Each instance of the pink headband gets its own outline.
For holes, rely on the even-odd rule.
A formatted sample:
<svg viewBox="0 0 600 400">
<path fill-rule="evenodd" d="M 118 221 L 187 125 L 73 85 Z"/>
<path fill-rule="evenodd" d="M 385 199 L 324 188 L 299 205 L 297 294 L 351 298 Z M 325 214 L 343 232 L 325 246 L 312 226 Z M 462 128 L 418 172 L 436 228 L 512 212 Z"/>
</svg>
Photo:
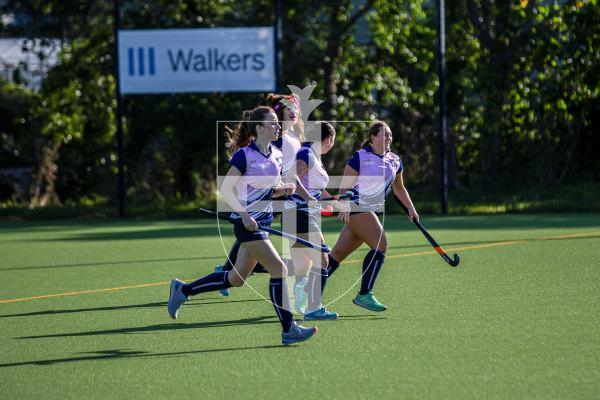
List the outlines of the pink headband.
<svg viewBox="0 0 600 400">
<path fill-rule="evenodd" d="M 289 96 L 282 99 L 272 107 L 276 112 L 284 106 L 291 108 L 284 102 L 288 101 L 293 103 L 297 105 L 298 109 L 301 110 L 300 104 L 298 103 L 297 99 L 293 96 Z"/>
</svg>

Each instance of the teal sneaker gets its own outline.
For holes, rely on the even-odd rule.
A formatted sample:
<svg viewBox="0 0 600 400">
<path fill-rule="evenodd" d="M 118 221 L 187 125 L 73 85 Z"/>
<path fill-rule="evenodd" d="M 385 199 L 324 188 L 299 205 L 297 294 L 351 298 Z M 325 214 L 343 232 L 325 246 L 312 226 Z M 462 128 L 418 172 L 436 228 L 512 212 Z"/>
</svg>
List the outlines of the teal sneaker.
<svg viewBox="0 0 600 400">
<path fill-rule="evenodd" d="M 228 288 L 224 289 L 218 290 L 219 294 L 220 294 L 225 297 L 231 296 L 230 295 L 230 290 L 231 289 Z M 215 272 L 222 272 L 224 267 L 222 265 L 218 265 L 220 266 L 215 267 Z"/>
<path fill-rule="evenodd" d="M 311 338 L 315 334 L 317 333 L 318 329 L 317 327 L 304 327 L 294 322 L 288 332 L 282 332 L 282 344 L 287 346 L 288 345 L 305 341 Z"/>
<path fill-rule="evenodd" d="M 353 299 L 353 303 L 359 306 L 367 309 L 372 311 L 381 312 L 386 310 L 388 308 L 384 304 L 380 303 L 375 297 L 372 292 L 370 292 L 364 295 L 357 294 L 357 296 Z"/>
<path fill-rule="evenodd" d="M 294 285 L 294 308 L 298 314 L 304 314 L 308 298 L 308 295 L 304 289 L 308 282 L 307 278 L 304 278 Z"/>
<path fill-rule="evenodd" d="M 314 311 L 304 314 L 304 319 L 305 321 L 312 320 L 333 320 L 338 319 L 339 315 L 337 313 L 333 312 L 327 311 L 325 307 L 321 306 L 320 308 Z"/>
<path fill-rule="evenodd" d="M 177 279 L 173 279 L 170 286 L 170 292 L 168 304 L 168 312 L 169 316 L 173 319 L 177 319 L 178 313 L 179 310 L 186 300 L 186 296 L 182 292 L 182 286 L 185 283 Z"/>
</svg>

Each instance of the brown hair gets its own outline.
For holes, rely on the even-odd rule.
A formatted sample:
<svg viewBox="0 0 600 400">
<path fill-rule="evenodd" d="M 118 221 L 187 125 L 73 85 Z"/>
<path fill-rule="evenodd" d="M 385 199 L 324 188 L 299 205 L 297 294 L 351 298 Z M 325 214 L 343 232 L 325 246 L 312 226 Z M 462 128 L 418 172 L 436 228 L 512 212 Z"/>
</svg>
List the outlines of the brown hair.
<svg viewBox="0 0 600 400">
<path fill-rule="evenodd" d="M 288 101 L 294 102 L 298 105 L 299 115 L 301 112 L 299 98 L 294 95 L 289 96 L 280 94 L 270 93 L 264 98 L 266 105 L 272 108 L 275 112 L 281 124 L 284 120 L 284 110 L 286 106 L 285 102 Z M 301 118 L 299 118 L 293 128 L 294 133 L 301 143 L 305 141 L 304 130 L 304 124 Z M 282 130 L 282 134 L 284 133 Z"/>
<path fill-rule="evenodd" d="M 334 127 L 331 123 L 324 121 L 317 121 L 307 135 L 309 141 L 316 141 L 319 136 L 321 142 L 327 138 L 336 136 L 336 132 Z"/>
<path fill-rule="evenodd" d="M 371 126 L 368 131 L 368 136 L 366 140 L 362 143 L 361 148 L 364 148 L 372 145 L 371 136 L 377 136 L 382 127 L 386 128 L 390 131 L 390 128 L 388 124 L 382 121 L 375 121 Z"/>
<path fill-rule="evenodd" d="M 231 157 L 239 149 L 250 144 L 253 139 L 257 137 L 256 127 L 263 122 L 268 114 L 275 112 L 272 108 L 265 106 L 260 106 L 252 110 L 247 110 L 243 112 L 242 120 L 233 128 L 226 126 L 225 129 L 228 140 L 228 155 Z"/>
</svg>

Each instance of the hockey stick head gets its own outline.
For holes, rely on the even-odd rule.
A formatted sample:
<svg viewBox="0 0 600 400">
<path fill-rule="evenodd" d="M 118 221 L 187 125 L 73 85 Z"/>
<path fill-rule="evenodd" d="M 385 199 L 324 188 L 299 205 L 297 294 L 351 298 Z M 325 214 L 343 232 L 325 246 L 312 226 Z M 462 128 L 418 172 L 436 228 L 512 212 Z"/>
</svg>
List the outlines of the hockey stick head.
<svg viewBox="0 0 600 400">
<path fill-rule="evenodd" d="M 450 259 L 450 257 L 448 257 L 447 261 L 450 266 L 455 267 L 460 263 L 460 258 L 458 254 L 456 253 L 453 254 L 453 259 Z"/>
<path fill-rule="evenodd" d="M 435 248 L 436 251 L 450 266 L 455 267 L 460 263 L 460 258 L 458 254 L 454 253 L 452 259 L 441 247 L 437 246 Z"/>
</svg>

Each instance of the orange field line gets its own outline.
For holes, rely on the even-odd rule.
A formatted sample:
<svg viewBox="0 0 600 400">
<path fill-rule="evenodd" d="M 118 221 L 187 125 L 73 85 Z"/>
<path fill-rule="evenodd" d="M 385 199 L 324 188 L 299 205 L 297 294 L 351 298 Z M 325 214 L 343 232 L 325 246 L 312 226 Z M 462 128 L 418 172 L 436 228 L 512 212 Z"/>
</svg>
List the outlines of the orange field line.
<svg viewBox="0 0 600 400">
<path fill-rule="evenodd" d="M 171 283 L 167 281 L 159 282 L 143 284 L 126 286 L 110 288 L 106 288 L 87 290 L 71 292 L 60 293 L 29 297 L 4 300 L 0 300 L 0 303 L 10 303 L 15 302 L 49 298 L 54 297 L 59 297 L 95 293 L 102 292 L 115 291 L 138 288 L 157 286 L 165 285 Z"/>
</svg>

